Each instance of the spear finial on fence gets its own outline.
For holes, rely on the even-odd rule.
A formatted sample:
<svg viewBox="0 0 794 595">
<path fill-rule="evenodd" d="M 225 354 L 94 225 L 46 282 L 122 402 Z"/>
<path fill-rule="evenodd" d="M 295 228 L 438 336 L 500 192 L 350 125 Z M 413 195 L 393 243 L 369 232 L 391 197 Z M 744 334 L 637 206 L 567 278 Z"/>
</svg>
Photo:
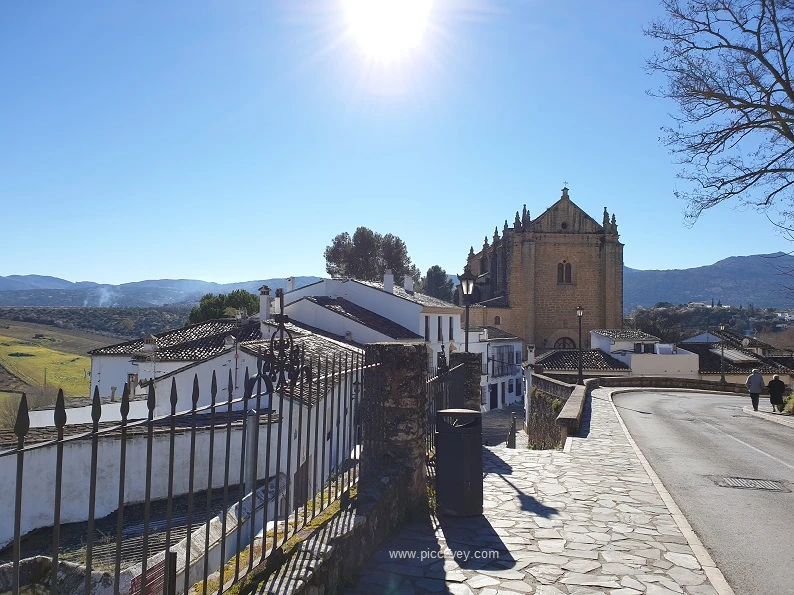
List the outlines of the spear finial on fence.
<svg viewBox="0 0 794 595">
<path fill-rule="evenodd" d="M 131 388 L 129 383 L 125 383 L 123 388 L 122 399 L 120 408 L 120 412 L 122 417 L 122 422 L 126 422 L 129 413 L 130 407 L 130 390 Z"/>
<path fill-rule="evenodd" d="M 101 416 L 102 411 L 100 398 L 99 393 L 98 385 L 96 385 L 93 394 L 91 415 L 93 423 L 93 431 L 95 432 L 98 430 L 98 426 Z"/>
<path fill-rule="evenodd" d="M 211 404 L 214 406 L 216 402 L 217 392 L 217 382 L 216 373 L 213 369 L 211 384 Z"/>
<path fill-rule="evenodd" d="M 193 388 L 192 393 L 192 408 L 196 410 L 199 399 L 200 392 L 199 383 L 198 379 L 197 374 L 194 374 Z"/>
<path fill-rule="evenodd" d="M 67 418 L 64 395 L 62 389 L 59 389 L 56 400 L 54 415 L 54 423 L 58 431 L 58 438 L 59 440 L 63 438 L 63 428 L 66 424 Z"/>
<path fill-rule="evenodd" d="M 233 399 L 234 387 L 233 377 L 231 369 L 229 369 L 227 386 L 228 400 L 230 403 Z"/>
<path fill-rule="evenodd" d="M 178 401 L 178 395 L 175 380 L 172 376 L 172 381 L 170 395 L 171 415 L 176 415 L 176 409 Z"/>
<path fill-rule="evenodd" d="M 154 383 L 154 378 L 149 383 L 148 390 L 147 403 L 147 407 L 149 414 L 149 419 L 153 418 L 156 401 Z"/>
<path fill-rule="evenodd" d="M 20 447 L 21 448 L 24 442 L 24 439 L 30 428 L 29 411 L 26 394 L 23 391 L 21 398 L 14 427 L 14 432 L 18 439 Z"/>
</svg>

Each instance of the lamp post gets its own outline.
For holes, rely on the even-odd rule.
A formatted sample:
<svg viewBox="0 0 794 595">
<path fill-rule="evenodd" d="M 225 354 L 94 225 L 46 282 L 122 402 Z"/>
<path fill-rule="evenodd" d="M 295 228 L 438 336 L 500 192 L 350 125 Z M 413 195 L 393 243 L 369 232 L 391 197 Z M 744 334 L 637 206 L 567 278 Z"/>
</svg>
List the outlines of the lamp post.
<svg viewBox="0 0 794 595">
<path fill-rule="evenodd" d="M 724 338 L 722 334 L 720 335 L 721 353 L 721 364 L 720 368 L 721 374 L 721 378 L 720 382 L 724 384 L 726 381 L 724 371 Z M 721 334 L 725 329 L 725 324 L 720 324 L 719 327 Z"/>
<path fill-rule="evenodd" d="M 582 307 L 578 306 L 576 311 L 578 319 L 579 333 L 579 347 L 578 370 L 578 384 L 581 385 L 583 384 L 582 357 L 582 319 L 584 311 Z"/>
<path fill-rule="evenodd" d="M 461 287 L 465 304 L 465 352 L 468 353 L 469 327 L 469 307 L 470 297 L 473 291 L 476 278 L 467 264 L 462 275 L 458 275 L 458 279 Z"/>
</svg>

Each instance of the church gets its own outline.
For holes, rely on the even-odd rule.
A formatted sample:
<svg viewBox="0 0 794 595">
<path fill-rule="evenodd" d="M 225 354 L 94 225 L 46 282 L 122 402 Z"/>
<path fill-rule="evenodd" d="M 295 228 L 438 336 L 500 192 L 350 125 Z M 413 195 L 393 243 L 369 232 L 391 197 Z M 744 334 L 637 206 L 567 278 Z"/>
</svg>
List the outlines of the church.
<svg viewBox="0 0 794 595">
<path fill-rule="evenodd" d="M 539 352 L 550 349 L 573 349 L 579 347 L 579 324 L 577 309 L 582 307 L 582 348 L 588 348 L 590 329 L 618 329 L 622 327 L 623 293 L 623 246 L 620 242 L 615 215 L 610 218 L 605 206 L 601 225 L 570 200 L 567 188 L 563 188 L 561 198 L 534 220 L 525 205 L 521 214 L 517 212 L 512 227 L 506 220 L 500 237 L 497 226 L 490 243 L 486 235 L 482 249 L 476 253 L 471 247 L 466 264 L 477 279 L 470 301 L 470 325 L 495 326 L 524 339 L 526 345 L 535 347 Z"/>
</svg>

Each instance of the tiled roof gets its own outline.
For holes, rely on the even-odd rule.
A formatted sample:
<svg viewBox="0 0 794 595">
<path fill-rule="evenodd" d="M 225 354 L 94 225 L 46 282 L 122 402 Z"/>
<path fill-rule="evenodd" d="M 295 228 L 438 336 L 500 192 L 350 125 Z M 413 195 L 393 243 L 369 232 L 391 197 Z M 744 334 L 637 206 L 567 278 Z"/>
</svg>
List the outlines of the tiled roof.
<svg viewBox="0 0 794 595">
<path fill-rule="evenodd" d="M 406 292 L 404 288 L 396 284 L 393 286 L 393 295 L 397 296 L 424 306 L 431 307 L 448 308 L 461 309 L 460 307 L 452 303 L 424 294 L 416 292 L 410 293 Z M 385 292 L 382 282 L 366 281 L 351 279 L 350 281 L 362 284 Z"/>
<path fill-rule="evenodd" d="M 258 338 L 259 326 L 258 320 L 239 321 L 234 319 L 217 319 L 195 324 L 156 335 L 157 356 L 158 360 L 186 361 L 204 358 L 223 351 L 225 337 L 232 334 L 240 341 Z M 88 351 L 89 355 L 104 355 L 135 356 L 144 354 L 144 339 L 142 338 Z"/>
<path fill-rule="evenodd" d="M 253 321 L 234 329 L 230 332 L 222 333 L 176 345 L 164 349 L 158 348 L 156 352 L 157 361 L 191 361 L 202 360 L 216 356 L 230 349 L 226 344 L 226 338 L 230 335 L 235 336 L 238 342 L 261 339 L 259 321 Z M 137 354 L 133 357 L 144 359 L 145 355 Z"/>
<path fill-rule="evenodd" d="M 488 336 L 488 340 L 503 340 L 507 339 L 512 340 L 520 340 L 518 337 L 499 328 L 494 326 L 489 326 L 470 326 L 470 331 L 482 331 L 487 330 Z"/>
<path fill-rule="evenodd" d="M 658 337 L 651 335 L 640 330 L 630 329 L 595 329 L 591 332 L 594 332 L 614 340 L 627 341 L 660 341 Z"/>
<path fill-rule="evenodd" d="M 542 365 L 544 368 L 552 370 L 578 370 L 579 362 L 579 351 L 575 349 L 569 350 L 558 349 L 544 353 L 536 358 L 536 364 Z M 589 349 L 587 350 L 582 350 L 582 364 L 583 370 L 630 370 L 629 366 L 620 361 L 608 354 L 598 349 Z"/>
<path fill-rule="evenodd" d="M 303 299 L 314 303 L 330 311 L 347 318 L 394 339 L 414 339 L 421 340 L 422 336 L 391 320 L 358 305 L 344 298 L 333 298 L 325 296 L 308 296 Z"/>
<path fill-rule="evenodd" d="M 53 426 L 46 427 L 31 427 L 26 437 L 25 444 L 28 445 L 57 440 L 57 429 Z M 216 407 L 215 420 L 216 427 L 220 425 L 226 425 L 231 417 L 232 427 L 240 427 L 245 421 L 246 411 L 233 411 L 229 417 L 226 404 Z M 0 429 L 0 450 L 16 448 L 17 444 L 17 439 L 12 429 Z M 89 433 L 92 429 L 92 423 L 68 425 L 64 426 L 64 437 L 67 438 Z M 181 433 L 190 432 L 192 425 L 192 418 L 189 412 L 185 414 L 178 414 L 173 421 L 177 432 Z M 203 430 L 211 427 L 211 412 L 208 411 L 196 414 L 196 430 Z M 275 412 L 261 408 L 260 424 L 277 423 L 280 417 Z M 153 421 L 154 433 L 170 432 L 171 417 Z M 146 434 L 148 426 L 145 422 L 127 428 L 127 436 L 131 437 Z M 119 421 L 99 422 L 99 430 L 121 425 Z M 120 430 L 105 432 L 101 435 L 117 438 L 120 436 Z M 85 437 L 81 439 L 90 439 L 90 437 Z"/>
<path fill-rule="evenodd" d="M 739 351 L 747 357 L 746 361 L 731 361 L 727 356 L 724 360 L 724 374 L 750 374 L 753 369 L 758 368 L 761 374 L 794 374 L 794 370 L 775 358 L 764 357 L 745 349 L 731 347 L 731 351 Z M 704 374 L 721 374 L 721 353 L 714 348 L 715 343 L 682 343 L 681 347 L 699 356 L 699 373 Z"/>
<path fill-rule="evenodd" d="M 756 348 L 766 350 L 774 350 L 774 346 L 753 337 L 747 337 L 742 334 L 729 330 L 720 330 L 717 328 L 710 328 L 684 341 L 687 342 L 699 335 L 710 335 L 713 340 L 711 343 L 719 343 L 721 339 L 727 346 L 742 348 L 746 347 L 751 348 Z"/>
</svg>

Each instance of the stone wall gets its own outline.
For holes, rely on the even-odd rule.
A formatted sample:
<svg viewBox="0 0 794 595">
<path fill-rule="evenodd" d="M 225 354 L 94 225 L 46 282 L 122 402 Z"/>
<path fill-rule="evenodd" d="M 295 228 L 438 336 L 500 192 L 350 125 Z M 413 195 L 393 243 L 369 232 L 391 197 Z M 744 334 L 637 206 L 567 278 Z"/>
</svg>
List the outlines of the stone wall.
<svg viewBox="0 0 794 595">
<path fill-rule="evenodd" d="M 469 353 L 457 351 L 450 354 L 450 368 L 454 367 L 461 364 L 465 366 L 465 374 L 463 390 L 464 392 L 464 408 L 480 411 L 481 399 L 481 390 L 480 383 L 481 379 L 482 353 Z"/>
</svg>

